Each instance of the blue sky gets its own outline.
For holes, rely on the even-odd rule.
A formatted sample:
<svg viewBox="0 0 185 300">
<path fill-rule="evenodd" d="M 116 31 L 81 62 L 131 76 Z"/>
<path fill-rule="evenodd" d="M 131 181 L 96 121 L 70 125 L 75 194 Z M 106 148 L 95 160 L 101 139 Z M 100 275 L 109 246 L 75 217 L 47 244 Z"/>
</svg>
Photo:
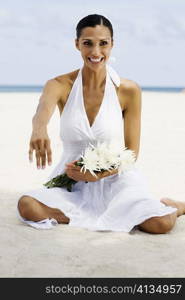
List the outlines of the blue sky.
<svg viewBox="0 0 185 300">
<path fill-rule="evenodd" d="M 143 86 L 185 86 L 185 9 L 185 0 L 95 0 L 91 1 L 83 0 L 34 0 L 30 1 L 16 0 L 0 1 L 0 84 L 34 84 L 43 85 L 49 79 L 57 75 L 69 72 L 82 66 L 82 60 L 80 54 L 74 46 L 75 32 L 76 25 L 81 18 L 89 14 L 96 13 L 101 14 L 109 18 L 112 23 L 114 30 L 114 47 L 112 51 L 112 55 L 116 60 L 110 64 L 117 70 L 121 77 L 133 80 Z"/>
</svg>

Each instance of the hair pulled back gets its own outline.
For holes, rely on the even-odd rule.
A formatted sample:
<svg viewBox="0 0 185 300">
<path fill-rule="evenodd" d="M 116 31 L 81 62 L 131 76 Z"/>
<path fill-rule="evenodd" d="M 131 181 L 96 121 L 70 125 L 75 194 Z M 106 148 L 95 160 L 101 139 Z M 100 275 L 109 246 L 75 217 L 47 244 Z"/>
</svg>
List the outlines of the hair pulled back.
<svg viewBox="0 0 185 300">
<path fill-rule="evenodd" d="M 111 22 L 105 17 L 101 15 L 95 14 L 91 14 L 81 19 L 78 23 L 76 27 L 76 38 L 79 39 L 81 35 L 83 29 L 87 27 L 95 27 L 97 25 L 103 25 L 107 27 L 110 31 L 111 37 L 113 41 L 113 28 Z"/>
</svg>

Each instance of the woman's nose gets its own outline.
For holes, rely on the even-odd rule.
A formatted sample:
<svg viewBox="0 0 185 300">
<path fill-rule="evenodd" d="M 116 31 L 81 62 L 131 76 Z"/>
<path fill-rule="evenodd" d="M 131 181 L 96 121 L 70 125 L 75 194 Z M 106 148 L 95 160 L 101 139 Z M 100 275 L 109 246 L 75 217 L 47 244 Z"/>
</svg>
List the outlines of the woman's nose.
<svg viewBox="0 0 185 300">
<path fill-rule="evenodd" d="M 100 50 L 99 46 L 94 46 L 92 49 L 91 54 L 94 56 L 99 56 L 100 54 Z"/>
</svg>

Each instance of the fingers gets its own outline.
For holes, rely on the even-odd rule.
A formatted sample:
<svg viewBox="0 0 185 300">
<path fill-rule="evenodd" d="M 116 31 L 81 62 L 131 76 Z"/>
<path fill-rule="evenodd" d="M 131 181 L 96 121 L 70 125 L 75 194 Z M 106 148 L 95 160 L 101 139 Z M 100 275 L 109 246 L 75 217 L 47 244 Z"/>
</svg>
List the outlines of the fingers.
<svg viewBox="0 0 185 300">
<path fill-rule="evenodd" d="M 97 178 L 92 175 L 89 171 L 87 172 L 85 173 L 87 174 L 82 173 L 78 170 L 70 168 L 67 168 L 65 171 L 65 172 L 69 178 L 71 178 L 76 181 L 87 181 L 92 182 L 97 181 Z"/>
<path fill-rule="evenodd" d="M 109 171 L 107 170 L 99 173 L 99 175 L 98 175 L 100 179 L 106 177 L 113 175 L 118 173 L 118 169 L 113 169 Z"/>
<path fill-rule="evenodd" d="M 77 175 L 77 178 L 74 173 L 75 172 L 69 169 L 65 171 L 67 172 L 66 173 L 68 177 L 76 181 L 80 180 L 79 179 Z"/>
<path fill-rule="evenodd" d="M 81 169 L 81 167 L 77 166 L 70 165 L 66 165 L 66 169 L 69 170 L 75 171 L 79 172 Z"/>
<path fill-rule="evenodd" d="M 52 163 L 52 152 L 50 146 L 50 141 L 46 140 L 45 143 L 45 147 L 47 155 L 48 166 L 49 165 L 53 164 Z"/>
<path fill-rule="evenodd" d="M 50 141 L 46 140 L 38 140 L 34 142 L 32 142 L 30 143 L 29 154 L 29 161 L 32 162 L 33 160 L 33 151 L 35 151 L 36 163 L 38 169 L 42 168 L 43 170 L 46 166 L 46 157 L 48 161 L 48 165 L 51 165 L 52 163 L 52 154 L 50 146 Z"/>
<path fill-rule="evenodd" d="M 68 169 L 79 170 L 82 168 L 80 166 L 76 166 L 75 163 L 76 162 L 79 160 L 74 160 L 70 162 L 65 164 Z"/>
<path fill-rule="evenodd" d="M 34 147 L 33 149 L 32 143 L 30 143 L 29 154 L 29 161 L 32 162 L 33 162 L 33 153 Z"/>
<path fill-rule="evenodd" d="M 40 149 L 42 149 L 41 146 L 40 142 L 35 142 L 37 143 L 34 143 L 35 154 L 36 158 L 36 164 L 38 169 L 42 168 L 41 167 L 41 163 L 43 152 L 44 151 Z M 41 154 L 42 152 L 42 156 Z"/>
</svg>

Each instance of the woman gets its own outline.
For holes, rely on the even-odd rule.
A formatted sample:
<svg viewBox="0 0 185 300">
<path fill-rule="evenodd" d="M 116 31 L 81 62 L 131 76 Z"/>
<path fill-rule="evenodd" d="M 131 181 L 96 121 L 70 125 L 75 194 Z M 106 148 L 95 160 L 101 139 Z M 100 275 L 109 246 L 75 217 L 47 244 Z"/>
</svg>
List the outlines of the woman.
<svg viewBox="0 0 185 300">
<path fill-rule="evenodd" d="M 77 26 L 76 48 L 80 51 L 83 61 L 83 68 L 57 77 L 48 81 L 44 87 L 36 113 L 33 118 L 33 130 L 30 142 L 29 158 L 32 162 L 33 150 L 35 152 L 37 167 L 45 168 L 46 160 L 50 166 L 52 159 L 50 144 L 50 140 L 47 133 L 47 125 L 57 104 L 61 114 L 61 137 L 63 144 L 63 152 L 62 159 L 51 174 L 50 179 L 59 174 L 66 172 L 68 176 L 77 181 L 71 193 L 61 188 L 48 189 L 45 187 L 27 192 L 19 199 L 18 206 L 19 216 L 23 222 L 38 228 L 49 228 L 58 223 L 87 228 L 93 230 L 106 230 L 130 232 L 136 225 L 141 230 L 151 233 L 165 233 L 172 229 L 177 217 L 185 213 L 185 204 L 166 198 L 160 200 L 153 197 L 148 190 L 144 177 L 136 167 L 118 176 L 117 171 L 101 173 L 96 180 L 88 171 L 84 174 L 74 163 L 87 145 L 98 140 L 107 141 L 114 139 L 135 152 L 137 158 L 139 152 L 141 108 L 141 90 L 137 84 L 131 80 L 121 79 L 115 71 L 107 64 L 113 45 L 113 30 L 110 21 L 101 15 L 90 15 L 80 20 Z M 123 119 L 124 121 L 124 135 L 123 132 Z"/>
</svg>

